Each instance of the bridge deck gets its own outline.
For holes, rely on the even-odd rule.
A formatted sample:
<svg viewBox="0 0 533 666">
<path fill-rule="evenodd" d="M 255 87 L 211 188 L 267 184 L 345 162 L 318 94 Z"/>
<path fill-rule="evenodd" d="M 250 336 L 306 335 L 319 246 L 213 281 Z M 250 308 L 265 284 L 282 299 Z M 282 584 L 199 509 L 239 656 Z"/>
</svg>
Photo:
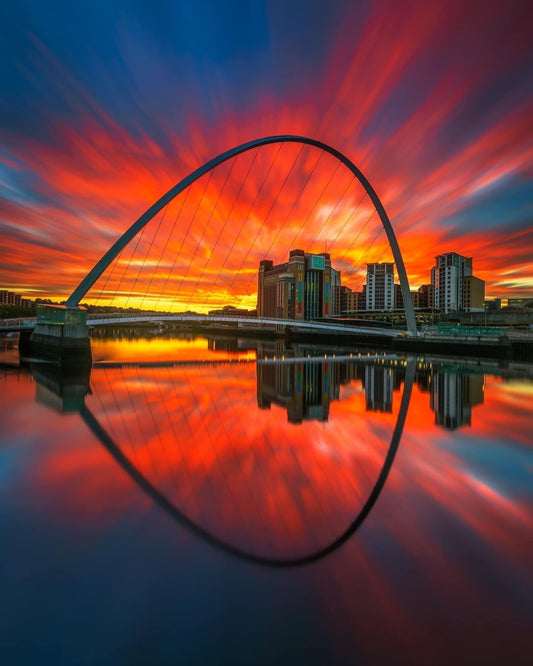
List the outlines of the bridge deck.
<svg viewBox="0 0 533 666">
<path fill-rule="evenodd" d="M 137 315 L 123 314 L 103 314 L 91 315 L 87 317 L 87 325 L 91 327 L 102 325 L 147 323 L 172 322 L 215 324 L 230 324 L 240 327 L 244 326 L 261 328 L 285 326 L 295 330 L 324 331 L 329 331 L 333 333 L 362 334 L 378 337 L 396 337 L 405 335 L 405 331 L 391 329 L 367 327 L 359 327 L 333 322 L 302 321 L 282 319 L 247 317 L 195 315 L 163 315 L 159 313 Z M 37 318 L 25 318 L 11 319 L 0 321 L 0 331 L 15 331 L 30 330 L 34 328 Z"/>
<path fill-rule="evenodd" d="M 215 324 L 232 324 L 237 327 L 244 326 L 260 328 L 282 326 L 289 327 L 294 330 L 303 330 L 362 335 L 395 338 L 408 335 L 405 330 L 356 326 L 352 326 L 334 321 L 330 322 L 301 321 L 282 319 L 247 317 L 195 315 L 183 314 L 163 315 L 159 313 L 150 313 L 135 315 L 116 313 L 118 314 L 95 314 L 87 316 L 87 323 L 89 327 L 101 325 L 172 322 Z M 33 330 L 37 321 L 36 317 L 0 319 L 0 333 L 27 331 Z M 533 343 L 533 330 L 515 330 L 503 327 L 504 336 L 515 342 Z M 430 331 L 424 331 L 418 336 L 426 340 L 437 342 L 442 337 Z M 460 341 L 461 336 L 457 334 L 446 337 L 450 340 Z"/>
</svg>

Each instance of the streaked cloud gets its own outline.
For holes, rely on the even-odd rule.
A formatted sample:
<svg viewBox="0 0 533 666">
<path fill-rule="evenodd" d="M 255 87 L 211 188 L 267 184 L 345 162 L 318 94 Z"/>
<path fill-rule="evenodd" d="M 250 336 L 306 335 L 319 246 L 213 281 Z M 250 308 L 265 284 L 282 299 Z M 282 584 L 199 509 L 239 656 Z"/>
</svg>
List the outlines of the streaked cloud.
<svg viewBox="0 0 533 666">
<path fill-rule="evenodd" d="M 166 21 L 146 8 L 125 11 L 120 2 L 106 8 L 103 27 L 90 8 L 70 9 L 72 22 L 79 27 L 79 40 L 56 30 L 54 6 L 45 14 L 37 3 L 5 9 L 4 32 L 11 32 L 3 45 L 6 93 L 0 111 L 3 126 L 0 155 L 0 232 L 3 250 L 0 284 L 13 290 L 42 290 L 63 299 L 119 235 L 171 186 L 214 155 L 253 137 L 291 132 L 316 137 L 343 151 L 363 170 L 384 202 L 395 227 L 413 286 L 428 282 L 434 254 L 454 250 L 474 257 L 474 272 L 486 280 L 489 297 L 530 292 L 532 212 L 533 144 L 529 25 L 530 3 L 486 4 L 453 2 L 401 5 L 388 0 L 376 0 L 369 5 L 340 4 L 330 13 L 312 10 L 305 28 L 306 40 L 289 37 L 289 14 L 271 6 L 249 12 L 222 38 L 226 18 L 217 29 L 204 15 L 170 12 Z M 229 302 L 253 303 L 254 271 L 260 258 L 284 259 L 293 242 L 313 251 L 329 250 L 342 268 L 347 284 L 356 288 L 364 262 L 391 259 L 376 218 L 365 227 L 368 205 L 341 172 L 331 177 L 336 166 L 306 149 L 300 153 L 285 146 L 277 158 L 273 147 L 238 158 L 195 186 L 187 196 L 170 204 L 164 218 L 155 218 L 137 246 L 124 251 L 102 294 L 132 290 L 139 297 L 164 291 L 163 302 L 202 307 L 208 294 L 211 305 Z M 504 279 L 509 270 L 520 271 L 516 280 Z M 211 40 L 200 39 L 201 29 L 207 29 Z M 178 298 L 180 280 L 188 291 Z M 491 216 L 491 201 L 499 202 Z M 129 270 L 141 266 L 140 276 Z"/>
</svg>

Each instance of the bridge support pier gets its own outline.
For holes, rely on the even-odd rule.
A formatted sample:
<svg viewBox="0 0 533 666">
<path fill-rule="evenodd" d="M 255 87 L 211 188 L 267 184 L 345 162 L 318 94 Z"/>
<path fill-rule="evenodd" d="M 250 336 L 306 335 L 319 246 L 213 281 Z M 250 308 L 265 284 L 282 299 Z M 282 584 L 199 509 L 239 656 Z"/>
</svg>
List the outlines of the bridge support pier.
<svg viewBox="0 0 533 666">
<path fill-rule="evenodd" d="M 82 365 L 91 363 L 91 352 L 89 336 L 89 330 L 86 323 L 86 310 L 82 307 L 69 307 L 62 305 L 38 305 L 37 320 L 31 340 L 31 353 L 33 357 L 57 362 L 61 364 Z"/>
<path fill-rule="evenodd" d="M 19 352 L 19 356 L 26 358 L 31 357 L 32 353 L 32 340 L 33 330 L 21 330 L 19 334 L 19 341 L 18 346 Z"/>
</svg>

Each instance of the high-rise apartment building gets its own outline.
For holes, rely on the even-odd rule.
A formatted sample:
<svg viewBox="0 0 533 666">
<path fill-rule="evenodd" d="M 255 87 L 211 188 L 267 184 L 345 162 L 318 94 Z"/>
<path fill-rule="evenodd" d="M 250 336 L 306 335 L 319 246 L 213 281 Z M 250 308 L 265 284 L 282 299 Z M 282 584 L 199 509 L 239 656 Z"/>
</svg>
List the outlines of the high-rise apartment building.
<svg viewBox="0 0 533 666">
<path fill-rule="evenodd" d="M 6 290 L 0 290 L 0 305 L 5 305 L 20 306 L 24 307 L 29 308 L 34 306 L 34 302 L 30 299 L 24 298 L 19 294 Z"/>
<path fill-rule="evenodd" d="M 271 260 L 264 260 L 260 262 L 258 277 L 258 294 L 257 313 L 258 317 L 269 317 L 312 320 L 337 314 L 339 289 L 341 285 L 340 272 L 331 267 L 330 253 L 310 254 L 298 249 L 290 251 L 289 261 L 275 266 Z"/>
<path fill-rule="evenodd" d="M 394 273 L 394 263 L 369 263 L 367 267 L 366 296 L 366 310 L 390 310 L 394 309 L 395 303 Z"/>
<path fill-rule="evenodd" d="M 435 308 L 446 313 L 454 311 L 465 311 L 469 312 L 483 310 L 484 294 L 484 281 L 474 277 L 472 270 L 472 257 L 468 258 L 453 252 L 436 256 L 436 264 L 431 271 L 431 282 L 434 288 Z"/>
</svg>

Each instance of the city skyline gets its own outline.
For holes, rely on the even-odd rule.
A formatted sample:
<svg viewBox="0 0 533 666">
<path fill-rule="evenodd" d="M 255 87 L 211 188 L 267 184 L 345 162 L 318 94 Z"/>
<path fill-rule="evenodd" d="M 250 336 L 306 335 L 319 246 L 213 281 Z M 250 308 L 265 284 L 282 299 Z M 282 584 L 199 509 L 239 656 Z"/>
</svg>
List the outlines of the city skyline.
<svg viewBox="0 0 533 666">
<path fill-rule="evenodd" d="M 361 168 L 382 199 L 398 237 L 412 289 L 429 282 L 430 257 L 452 252 L 475 257 L 477 276 L 487 282 L 486 298 L 528 296 L 533 291 L 532 160 L 533 150 L 531 72 L 527 65 L 532 50 L 527 28 L 532 18 L 528 3 L 491 4 L 455 3 L 408 4 L 400 10 L 393 2 L 320 4 L 306 5 L 305 22 L 295 21 L 301 8 L 296 2 L 290 9 L 257 4 L 246 13 L 228 15 L 212 4 L 208 20 L 201 8 L 175 8 L 163 17 L 148 6 L 125 10 L 120 2 L 96 8 L 71 7 L 66 18 L 74 30 L 57 31 L 59 7 L 28 3 L 3 7 L 3 92 L 0 161 L 0 239 L 4 250 L 0 267 L 0 287 L 31 297 L 65 299 L 112 242 L 166 190 L 208 159 L 242 141 L 286 131 L 319 139 L 341 150 Z M 208 273 L 185 243 L 191 287 Z M 311 221 L 306 252 L 323 252 L 327 233 L 312 245 L 315 230 Z M 223 300 L 240 292 L 222 276 L 217 287 Z M 215 177 L 206 193 L 212 203 L 218 197 Z M 291 185 L 296 190 L 306 174 L 303 168 Z M 237 257 L 247 239 L 239 238 L 233 250 Z M 273 220 L 268 229 L 272 241 L 277 229 Z M 244 171 L 250 164 L 244 160 L 234 171 Z M 334 250 L 340 255 L 347 247 L 340 242 Z M 148 276 L 138 286 L 141 293 L 148 284 Z M 222 251 L 231 249 L 222 236 Z M 172 46 L 163 51 L 159 39 Z M 251 266 L 263 257 L 250 257 Z"/>
<path fill-rule="evenodd" d="M 251 310 L 236 307 L 230 303 L 207 311 L 208 315 L 223 314 L 228 309 L 235 313 L 271 317 L 316 319 L 321 317 L 340 316 L 353 311 L 391 311 L 404 309 L 400 286 L 395 280 L 397 275 L 394 262 L 366 264 L 366 279 L 360 292 L 353 291 L 349 285 L 341 284 L 341 273 L 334 268 L 335 258 L 328 253 L 311 254 L 299 249 L 292 249 L 288 262 L 274 266 L 272 260 L 265 259 L 260 262 L 258 274 L 257 307 Z M 430 270 L 430 282 L 422 285 L 416 290 L 411 289 L 411 298 L 415 309 L 428 309 L 445 312 L 464 312 L 483 311 L 491 302 L 493 310 L 501 308 L 503 302 L 484 299 L 484 282 L 472 275 L 472 257 L 466 258 L 453 252 L 449 256 L 464 260 L 470 266 L 469 279 L 483 284 L 471 297 L 469 284 L 466 297 L 451 304 L 443 302 L 440 306 L 435 303 L 435 265 Z M 40 303 L 55 303 L 51 299 L 43 298 L 29 299 L 16 292 L 0 289 L 0 305 L 32 308 Z M 311 269 L 312 273 L 323 276 L 315 286 L 315 297 L 307 293 L 304 299 L 301 292 L 309 289 L 307 272 Z M 508 305 L 515 306 L 533 299 L 527 297 L 510 299 Z M 299 258 L 302 266 L 294 267 L 293 262 Z M 445 258 L 441 255 L 436 257 L 437 263 Z M 308 312 L 310 307 L 317 311 L 313 315 Z M 302 271 L 301 277 L 296 274 L 298 270 Z M 387 286 L 381 283 L 388 278 Z M 373 280 L 369 289 L 368 283 L 369 279 Z M 263 302 L 267 296 L 268 306 Z M 304 313 L 304 300 L 306 304 Z"/>
</svg>

